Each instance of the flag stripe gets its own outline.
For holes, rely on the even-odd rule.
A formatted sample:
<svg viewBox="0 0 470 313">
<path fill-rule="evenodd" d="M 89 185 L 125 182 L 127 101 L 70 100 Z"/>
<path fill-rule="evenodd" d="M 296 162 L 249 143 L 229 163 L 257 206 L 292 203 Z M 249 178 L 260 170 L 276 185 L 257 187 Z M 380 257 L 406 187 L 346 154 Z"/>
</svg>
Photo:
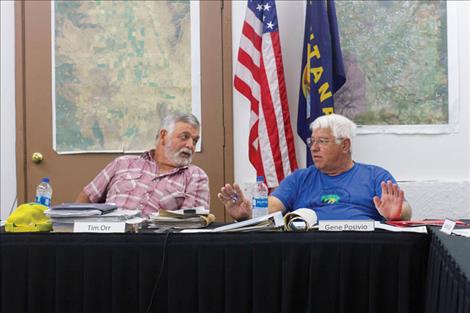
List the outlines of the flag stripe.
<svg viewBox="0 0 470 313">
<path fill-rule="evenodd" d="M 262 163 L 262 167 L 265 173 L 265 178 L 268 185 L 276 184 L 278 180 L 279 174 L 275 165 L 275 159 L 273 156 L 273 150 L 270 148 L 274 148 L 274 151 L 277 151 L 277 147 L 273 147 L 273 138 L 271 138 L 272 133 L 268 132 L 271 128 L 266 125 L 267 122 L 264 110 L 261 110 L 260 114 L 258 131 L 259 133 L 259 144 Z"/>
<path fill-rule="evenodd" d="M 272 88 L 272 97 L 275 103 L 276 122 L 279 127 L 279 137 L 282 160 L 286 160 L 281 164 L 284 175 L 288 175 L 292 169 L 292 162 L 296 163 L 295 158 L 290 158 L 289 151 L 294 151 L 295 156 L 295 149 L 293 140 L 292 129 L 290 126 L 290 116 L 286 122 L 285 115 L 289 116 L 289 109 L 287 101 L 287 96 L 284 77 L 282 71 L 282 58 L 280 48 L 279 35 L 276 31 L 270 34 L 270 40 L 275 43 L 272 46 L 272 58 L 276 64 L 273 68 L 273 73 L 267 76 L 276 80 L 270 84 L 284 86 L 276 89 Z M 289 149 L 293 147 L 293 150 Z"/>
<path fill-rule="evenodd" d="M 242 29 L 242 35 L 251 42 L 256 50 L 261 51 L 261 37 L 262 33 L 261 28 L 262 30 L 262 24 L 260 27 L 260 24 L 253 22 L 248 22 L 246 23 L 245 23 Z"/>
<path fill-rule="evenodd" d="M 240 62 L 240 52 L 243 51 L 243 52 L 246 56 L 244 57 L 248 57 L 250 58 L 250 62 L 254 64 L 254 66 L 259 67 L 259 61 L 261 57 L 259 49 L 258 49 L 254 46 L 252 41 L 247 39 L 245 36 L 242 36 L 240 40 L 240 48 L 238 58 Z"/>
<path fill-rule="evenodd" d="M 260 113 L 260 122 L 262 129 L 259 130 L 260 134 L 260 143 L 263 162 L 266 171 L 268 167 L 271 171 L 268 176 L 269 180 L 267 180 L 268 185 L 276 184 L 278 180 L 280 181 L 283 175 L 279 168 L 279 162 L 282 162 L 279 147 L 279 139 L 277 130 L 278 126 L 277 124 L 272 100 L 264 61 L 262 59 L 261 68 L 262 68 L 261 75 L 261 88 L 266 92 L 262 92 L 261 97 L 261 103 L 262 113 Z M 263 55 L 266 53 L 266 49 L 263 49 Z"/>
<path fill-rule="evenodd" d="M 242 35 L 244 35 L 245 40 L 251 42 L 251 44 L 255 50 L 259 52 L 261 49 L 261 38 L 260 34 L 258 34 L 252 26 L 248 24 L 245 24 L 242 30 Z"/>
<path fill-rule="evenodd" d="M 253 95 L 249 85 L 248 85 L 242 80 L 239 77 L 235 76 L 234 83 L 235 88 L 250 102 L 251 111 L 250 118 L 250 125 L 249 142 L 253 144 L 249 144 L 249 157 L 250 161 L 254 167 L 258 169 L 262 167 L 261 157 L 259 153 L 258 130 L 258 117 L 259 103 L 257 99 Z M 259 174 L 264 175 L 265 174 Z"/>
<path fill-rule="evenodd" d="M 249 54 L 242 50 L 239 50 L 238 60 L 239 62 L 239 67 L 237 70 L 237 76 L 243 80 L 252 84 L 256 84 L 255 88 L 258 90 L 254 94 L 258 95 L 259 100 L 259 75 L 257 75 L 260 71 L 259 66 L 256 66 L 253 60 Z"/>
<path fill-rule="evenodd" d="M 279 86 L 277 65 L 270 34 L 268 33 L 264 35 L 263 42 L 263 62 L 265 69 L 262 79 L 266 79 L 263 83 L 268 84 L 267 89 L 270 93 L 265 93 L 266 97 L 262 102 L 262 106 L 269 126 L 268 133 L 271 145 L 272 154 L 274 158 L 274 164 L 277 175 L 277 180 L 281 181 L 284 176 L 284 166 L 290 167 L 289 164 L 289 157 L 281 155 L 281 147 L 286 146 L 284 132 L 284 128 L 282 113 L 281 101 L 279 97 L 279 88 L 275 86 Z"/>
<path fill-rule="evenodd" d="M 235 77 L 234 84 L 236 89 L 249 100 L 251 108 L 253 108 L 252 111 L 253 112 L 257 115 L 258 115 L 259 102 L 257 98 L 253 95 L 252 90 L 248 84 L 244 81 L 238 77 Z"/>
<path fill-rule="evenodd" d="M 279 96 L 281 103 L 282 113 L 282 121 L 278 121 L 278 125 L 282 125 L 283 134 L 279 134 L 283 140 L 283 144 L 280 146 L 283 147 L 283 159 L 289 160 L 289 167 L 284 167 L 284 172 L 285 176 L 286 176 L 297 168 L 297 162 L 295 156 L 295 150 L 294 137 L 291 124 L 290 117 L 289 107 L 287 99 L 287 95 L 285 79 L 282 70 L 282 63 L 283 65 L 280 43 L 278 44 L 273 44 L 274 54 L 276 59 L 277 69 L 277 76 L 279 85 L 284 87 L 279 88 Z M 272 40 L 277 43 L 280 39 L 279 37 L 279 33 L 271 33 Z"/>
</svg>

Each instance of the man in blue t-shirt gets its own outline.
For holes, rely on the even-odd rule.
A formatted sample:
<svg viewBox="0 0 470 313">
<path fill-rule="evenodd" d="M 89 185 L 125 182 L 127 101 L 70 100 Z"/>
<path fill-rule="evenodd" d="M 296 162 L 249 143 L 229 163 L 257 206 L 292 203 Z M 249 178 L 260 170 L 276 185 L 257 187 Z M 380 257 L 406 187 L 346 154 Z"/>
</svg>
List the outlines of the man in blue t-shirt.
<svg viewBox="0 0 470 313">
<path fill-rule="evenodd" d="M 354 162 L 352 158 L 352 140 L 354 136 L 356 125 L 350 120 L 343 116 L 336 114 L 320 116 L 310 126 L 312 134 L 307 143 L 310 148 L 314 165 L 304 169 L 300 169 L 285 178 L 274 192 L 268 197 L 268 204 L 270 213 L 278 211 L 285 213 L 301 208 L 309 208 L 315 211 L 319 220 L 332 220 L 337 219 L 346 220 L 359 219 L 388 220 L 411 219 L 411 208 L 404 199 L 404 191 L 400 190 L 393 176 L 387 171 L 381 167 Z M 226 184 L 218 195 L 219 200 L 224 204 L 227 211 L 234 219 L 241 220 L 251 218 L 251 205 L 250 200 L 245 198 L 238 184 Z"/>
</svg>

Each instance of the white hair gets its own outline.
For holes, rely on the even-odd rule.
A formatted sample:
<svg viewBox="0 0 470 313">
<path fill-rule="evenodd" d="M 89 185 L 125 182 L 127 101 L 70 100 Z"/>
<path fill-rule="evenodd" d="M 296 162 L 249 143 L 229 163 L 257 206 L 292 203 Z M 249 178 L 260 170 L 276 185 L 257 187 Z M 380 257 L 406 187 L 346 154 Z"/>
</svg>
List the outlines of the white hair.
<svg viewBox="0 0 470 313">
<path fill-rule="evenodd" d="M 337 114 L 330 114 L 326 115 L 323 115 L 314 120 L 310 125 L 310 129 L 312 133 L 317 129 L 322 128 L 329 128 L 339 144 L 339 140 L 348 138 L 350 140 L 351 144 L 350 152 L 352 152 L 353 140 L 355 135 L 356 125 L 353 121 L 341 115 Z"/>
<path fill-rule="evenodd" d="M 175 127 L 176 123 L 181 122 L 186 123 L 192 126 L 197 129 L 201 128 L 200 127 L 200 124 L 197 118 L 197 117 L 192 114 L 182 113 L 175 113 L 165 117 L 161 123 L 161 125 L 156 135 L 156 140 L 158 143 L 159 139 L 160 131 L 163 129 L 167 130 L 168 133 L 172 133 Z"/>
</svg>

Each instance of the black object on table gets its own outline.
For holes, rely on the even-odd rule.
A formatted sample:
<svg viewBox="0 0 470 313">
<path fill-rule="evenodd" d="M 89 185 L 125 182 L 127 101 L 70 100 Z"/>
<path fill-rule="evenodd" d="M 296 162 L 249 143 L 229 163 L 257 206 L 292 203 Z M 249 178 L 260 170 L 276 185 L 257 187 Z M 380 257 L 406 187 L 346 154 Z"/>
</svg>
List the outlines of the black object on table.
<svg viewBox="0 0 470 313">
<path fill-rule="evenodd" d="M 440 231 L 438 227 L 430 227 L 431 238 L 429 256 L 428 271 L 426 289 L 426 312 L 433 313 L 437 312 L 444 313 L 470 313 L 470 238 L 452 235 L 448 235 Z"/>
</svg>

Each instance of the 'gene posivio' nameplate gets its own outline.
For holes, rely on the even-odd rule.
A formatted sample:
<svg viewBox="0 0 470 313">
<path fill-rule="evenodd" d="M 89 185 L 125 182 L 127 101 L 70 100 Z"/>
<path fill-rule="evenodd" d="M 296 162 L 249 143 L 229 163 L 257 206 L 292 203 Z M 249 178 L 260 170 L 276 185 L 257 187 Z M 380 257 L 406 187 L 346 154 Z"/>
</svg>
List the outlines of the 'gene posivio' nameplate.
<svg viewBox="0 0 470 313">
<path fill-rule="evenodd" d="M 374 220 L 319 220 L 319 230 L 322 231 L 374 231 Z"/>
<path fill-rule="evenodd" d="M 73 230 L 74 233 L 85 233 L 83 232 L 90 233 L 124 233 L 126 227 L 125 222 L 75 222 Z"/>
</svg>

